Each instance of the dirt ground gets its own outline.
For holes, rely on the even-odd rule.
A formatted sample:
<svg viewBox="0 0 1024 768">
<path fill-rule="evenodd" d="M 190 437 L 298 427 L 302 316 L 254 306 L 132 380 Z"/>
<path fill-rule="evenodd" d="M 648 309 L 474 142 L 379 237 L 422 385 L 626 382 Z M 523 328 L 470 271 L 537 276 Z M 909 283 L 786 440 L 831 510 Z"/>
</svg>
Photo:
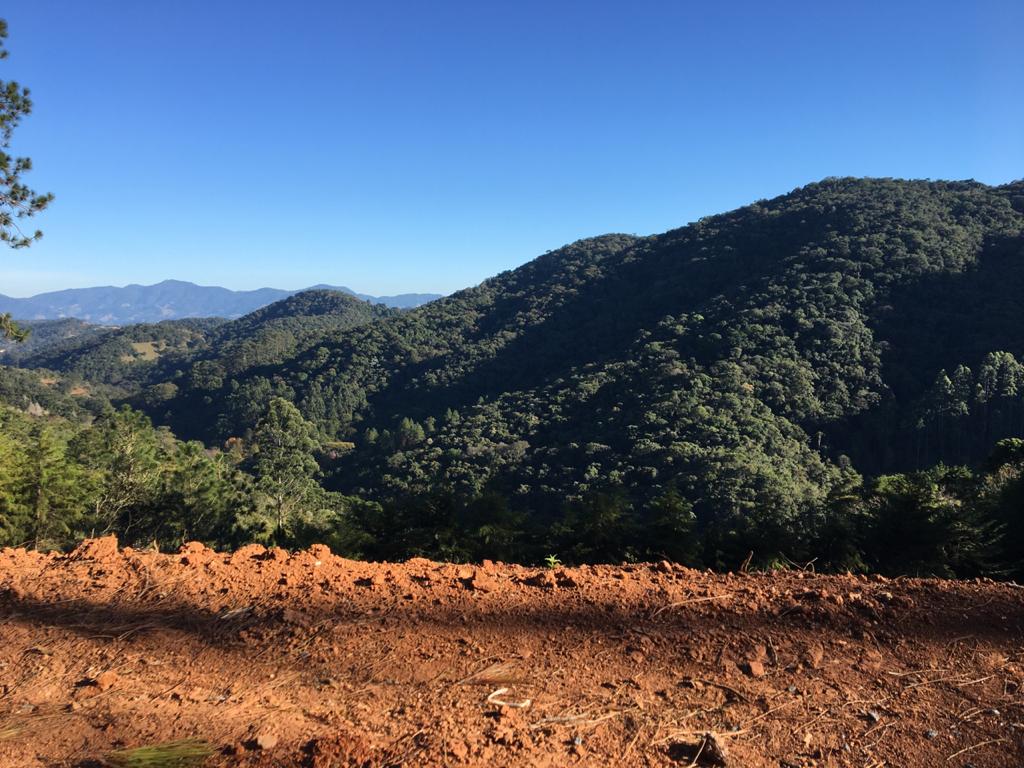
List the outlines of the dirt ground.
<svg viewBox="0 0 1024 768">
<path fill-rule="evenodd" d="M 491 563 L 463 566 L 416 560 L 401 564 L 361 563 L 334 557 L 322 546 L 295 554 L 253 546 L 222 555 L 193 543 L 174 556 L 118 548 L 115 539 L 91 540 L 67 556 L 0 550 L 0 767 L 105 766 L 115 750 L 199 737 L 211 746 L 205 766 L 661 766 L 796 767 L 1023 766 L 1024 757 L 1024 589 L 1008 584 L 784 573 L 716 575 L 664 563 L 546 570 Z"/>
</svg>

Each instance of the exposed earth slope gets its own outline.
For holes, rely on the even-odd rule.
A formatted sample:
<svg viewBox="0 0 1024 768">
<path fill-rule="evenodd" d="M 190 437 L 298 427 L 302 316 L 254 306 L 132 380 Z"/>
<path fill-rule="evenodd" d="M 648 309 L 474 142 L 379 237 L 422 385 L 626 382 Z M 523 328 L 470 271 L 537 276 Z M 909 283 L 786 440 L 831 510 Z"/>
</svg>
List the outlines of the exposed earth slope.
<svg viewBox="0 0 1024 768">
<path fill-rule="evenodd" d="M 204 765 L 280 766 L 489 765 L 530 766 L 715 766 L 720 746 L 726 766 L 942 766 L 990 768 L 1024 763 L 1024 590 L 1009 584 L 832 576 L 801 573 L 714 575 L 665 564 L 542 570 L 499 564 L 460 566 L 415 560 L 402 564 L 361 563 L 337 558 L 321 547 L 293 554 L 252 545 L 227 556 L 190 544 L 178 556 L 123 550 L 110 538 L 89 541 L 67 556 L 12 550 L 0 551 L 0 766 L 98 766 L 112 750 L 198 736 L 215 749 Z"/>
</svg>

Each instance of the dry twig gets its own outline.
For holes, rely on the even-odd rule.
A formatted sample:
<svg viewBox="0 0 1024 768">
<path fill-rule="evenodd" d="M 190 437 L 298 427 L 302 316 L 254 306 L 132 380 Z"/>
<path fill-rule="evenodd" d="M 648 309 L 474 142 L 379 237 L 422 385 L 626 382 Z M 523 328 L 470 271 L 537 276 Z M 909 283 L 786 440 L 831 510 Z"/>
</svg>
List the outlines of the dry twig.
<svg viewBox="0 0 1024 768">
<path fill-rule="evenodd" d="M 999 738 L 978 743 L 960 750 L 947 757 L 947 762 L 967 752 L 986 746 L 1005 742 L 1009 740 L 1005 738 Z"/>
<path fill-rule="evenodd" d="M 692 598 L 681 601 L 671 603 L 656 610 L 651 616 L 652 619 L 655 618 L 665 611 L 687 605 L 716 600 L 730 598 L 735 593 L 725 593 L 723 594 Z"/>
</svg>

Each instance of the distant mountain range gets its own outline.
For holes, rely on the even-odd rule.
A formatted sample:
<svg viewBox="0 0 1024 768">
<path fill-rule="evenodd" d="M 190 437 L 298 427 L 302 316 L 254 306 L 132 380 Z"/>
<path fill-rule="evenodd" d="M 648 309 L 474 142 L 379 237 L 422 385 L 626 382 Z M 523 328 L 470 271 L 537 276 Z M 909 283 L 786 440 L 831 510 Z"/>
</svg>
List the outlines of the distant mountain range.
<svg viewBox="0 0 1024 768">
<path fill-rule="evenodd" d="M 301 292 L 270 288 L 245 291 L 235 291 L 221 287 L 205 286 L 179 280 L 167 280 L 147 287 L 135 284 L 120 287 L 109 286 L 66 290 L 44 293 L 28 298 L 12 298 L 0 294 L 0 313 L 9 313 L 19 320 L 44 320 L 76 318 L 93 323 L 115 325 L 196 317 L 218 317 L 235 319 L 263 307 Z M 403 309 L 415 307 L 441 297 L 437 294 L 406 294 L 391 296 L 374 296 L 358 293 L 346 287 L 318 285 L 311 289 L 339 291 L 370 302 Z"/>
</svg>

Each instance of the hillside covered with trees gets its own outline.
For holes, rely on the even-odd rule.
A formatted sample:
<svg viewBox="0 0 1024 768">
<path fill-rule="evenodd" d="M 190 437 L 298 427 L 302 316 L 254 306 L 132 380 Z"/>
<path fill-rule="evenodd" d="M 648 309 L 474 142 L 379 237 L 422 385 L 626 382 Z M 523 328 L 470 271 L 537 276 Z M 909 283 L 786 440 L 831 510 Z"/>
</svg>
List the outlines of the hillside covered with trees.
<svg viewBox="0 0 1024 768">
<path fill-rule="evenodd" d="M 8 342 L 0 361 L 26 369 L 45 369 L 72 380 L 117 387 L 125 397 L 151 384 L 161 384 L 178 376 L 185 367 L 199 375 L 213 367 L 234 373 L 261 365 L 274 364 L 304 349 L 312 339 L 397 313 L 381 305 L 372 304 L 342 293 L 324 290 L 317 290 L 296 294 L 233 321 L 211 318 L 173 320 L 116 327 L 88 325 L 76 320 L 21 323 L 30 334 L 23 343 Z M 152 395 L 159 398 L 159 389 Z"/>
<path fill-rule="evenodd" d="M 313 292 L 204 331 L 202 344 L 146 364 L 120 397 L 175 434 L 235 457 L 233 466 L 258 485 L 269 470 L 258 460 L 271 423 L 290 423 L 303 436 L 289 451 L 296 473 L 347 502 L 343 540 L 361 554 L 538 559 L 550 552 L 573 562 L 664 556 L 690 563 L 726 567 L 817 560 L 822 567 L 1007 574 L 1021 567 L 1021 488 L 1024 405 L 1024 185 L 828 178 L 787 194 L 652 237 L 611 235 L 576 242 L 444 299 L 401 314 Z M 260 535 L 286 543 L 315 516 L 306 503 L 279 501 L 274 524 Z M 20 363 L 110 381 L 66 350 L 62 360 L 24 358 Z"/>
</svg>

